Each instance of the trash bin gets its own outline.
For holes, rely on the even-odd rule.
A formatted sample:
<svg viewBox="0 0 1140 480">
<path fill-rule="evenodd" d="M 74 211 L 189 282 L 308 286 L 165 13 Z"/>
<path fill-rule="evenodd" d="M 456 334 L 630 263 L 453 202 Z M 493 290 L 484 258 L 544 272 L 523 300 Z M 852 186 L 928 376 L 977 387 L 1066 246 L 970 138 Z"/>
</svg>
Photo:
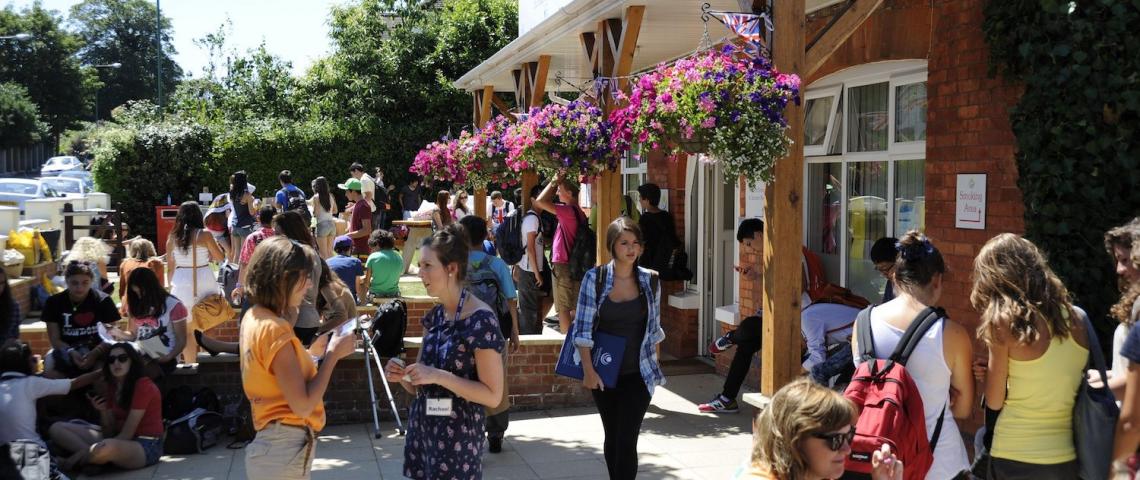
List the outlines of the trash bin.
<svg viewBox="0 0 1140 480">
<path fill-rule="evenodd" d="M 179 207 L 178 205 L 161 205 L 155 207 L 156 215 L 156 235 L 155 246 L 158 254 L 163 256 L 166 252 L 166 244 L 167 238 L 174 226 Z"/>
</svg>

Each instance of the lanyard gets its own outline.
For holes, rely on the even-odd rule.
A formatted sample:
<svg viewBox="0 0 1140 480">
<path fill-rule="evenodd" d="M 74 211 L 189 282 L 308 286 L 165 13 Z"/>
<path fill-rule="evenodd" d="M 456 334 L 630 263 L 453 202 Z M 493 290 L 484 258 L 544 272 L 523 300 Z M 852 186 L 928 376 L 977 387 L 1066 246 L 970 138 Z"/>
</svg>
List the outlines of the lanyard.
<svg viewBox="0 0 1140 480">
<path fill-rule="evenodd" d="M 444 326 L 441 322 L 441 327 L 437 335 L 436 342 L 436 350 L 437 368 L 444 368 L 444 362 L 446 361 L 450 335 L 444 335 Z M 452 323 L 453 328 L 458 324 L 467 296 L 467 292 L 464 288 L 461 293 L 454 319 Z M 439 316 L 444 317 L 442 308 Z"/>
</svg>

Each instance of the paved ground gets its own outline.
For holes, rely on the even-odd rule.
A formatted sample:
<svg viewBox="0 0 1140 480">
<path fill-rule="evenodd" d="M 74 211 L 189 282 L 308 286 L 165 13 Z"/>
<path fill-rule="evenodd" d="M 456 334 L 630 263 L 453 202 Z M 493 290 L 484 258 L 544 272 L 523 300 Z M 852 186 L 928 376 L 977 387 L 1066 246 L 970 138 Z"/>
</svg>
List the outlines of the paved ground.
<svg viewBox="0 0 1140 480">
<path fill-rule="evenodd" d="M 669 377 L 667 385 L 657 390 L 646 418 L 639 444 L 641 478 L 657 479 L 725 480 L 748 455 L 751 446 L 750 411 L 717 417 L 698 413 L 695 405 L 705 401 L 721 388 L 723 377 L 706 374 Z M 605 479 L 606 473 L 602 450 L 603 435 L 600 419 L 592 407 L 513 414 L 503 453 L 487 454 L 484 461 L 484 479 Z M 392 435 L 376 440 L 370 433 L 371 425 L 330 426 L 320 436 L 312 479 L 358 480 L 401 479 L 404 438 Z M 145 479 L 234 480 L 246 478 L 242 451 L 216 447 L 205 454 L 190 456 L 164 456 L 158 465 L 143 470 L 100 476 L 96 478 L 111 480 Z M 383 423 L 381 428 L 392 428 L 391 423 Z"/>
</svg>

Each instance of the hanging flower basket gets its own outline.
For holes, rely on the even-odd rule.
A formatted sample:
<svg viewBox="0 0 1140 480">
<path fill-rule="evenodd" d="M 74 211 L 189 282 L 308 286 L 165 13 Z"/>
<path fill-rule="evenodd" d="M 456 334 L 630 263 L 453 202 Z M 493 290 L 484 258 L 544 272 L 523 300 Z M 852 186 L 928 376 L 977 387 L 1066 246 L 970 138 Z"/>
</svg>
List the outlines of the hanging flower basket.
<svg viewBox="0 0 1140 480">
<path fill-rule="evenodd" d="M 466 135 L 462 135 L 458 142 L 458 161 L 466 176 L 464 186 L 474 191 L 489 188 L 510 188 L 519 182 L 518 174 L 510 169 L 507 162 L 508 150 L 504 141 L 504 135 L 511 123 L 506 117 L 498 116 L 489 122 L 476 132 Z"/>
<path fill-rule="evenodd" d="M 459 150 L 459 140 L 443 138 L 428 145 L 417 154 L 409 170 L 414 173 L 427 178 L 454 182 L 462 184 L 466 182 L 466 172 L 460 163 Z M 461 138 L 469 134 L 465 131 L 460 134 Z"/>
<path fill-rule="evenodd" d="M 786 156 L 790 139 L 786 136 L 787 123 L 783 112 L 789 101 L 799 102 L 799 80 L 798 76 L 779 74 L 767 59 L 742 56 L 734 46 L 728 46 L 680 60 L 670 65 L 663 64 L 636 81 L 625 108 L 614 111 L 610 116 L 620 135 L 627 141 L 665 150 L 670 154 L 708 152 L 724 167 L 728 178 L 744 177 L 750 185 L 770 180 L 776 159 Z"/>
<path fill-rule="evenodd" d="M 607 169 L 616 170 L 629 148 L 629 142 L 617 135 L 613 125 L 598 107 L 584 101 L 575 101 L 566 106 L 552 104 L 539 108 L 532 109 L 525 121 L 508 127 L 503 140 L 508 150 L 506 163 L 511 170 L 520 171 L 532 167 L 548 173 L 563 169 L 570 169 L 583 177 L 592 177 Z"/>
</svg>

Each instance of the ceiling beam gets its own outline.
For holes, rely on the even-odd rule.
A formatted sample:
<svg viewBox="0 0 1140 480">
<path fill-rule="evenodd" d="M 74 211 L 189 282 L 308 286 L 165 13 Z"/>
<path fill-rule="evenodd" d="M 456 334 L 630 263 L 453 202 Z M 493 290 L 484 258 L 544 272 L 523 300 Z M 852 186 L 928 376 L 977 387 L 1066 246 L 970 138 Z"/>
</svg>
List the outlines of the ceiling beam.
<svg viewBox="0 0 1140 480">
<path fill-rule="evenodd" d="M 511 110 L 508 106 L 500 97 L 496 95 L 492 95 L 491 100 L 494 107 L 506 118 L 513 123 L 513 122 L 517 122 L 517 118 L 512 114 Z"/>
<path fill-rule="evenodd" d="M 800 78 L 808 78 L 822 66 L 831 56 L 871 15 L 877 11 L 885 0 L 852 0 L 852 3 L 845 13 L 816 41 L 806 53 L 804 68 Z"/>
<path fill-rule="evenodd" d="M 543 104 L 551 59 L 551 55 L 540 55 L 537 62 L 531 62 L 534 64 L 533 75 L 531 78 L 531 87 L 529 103 L 530 108 L 540 107 Z"/>
</svg>

